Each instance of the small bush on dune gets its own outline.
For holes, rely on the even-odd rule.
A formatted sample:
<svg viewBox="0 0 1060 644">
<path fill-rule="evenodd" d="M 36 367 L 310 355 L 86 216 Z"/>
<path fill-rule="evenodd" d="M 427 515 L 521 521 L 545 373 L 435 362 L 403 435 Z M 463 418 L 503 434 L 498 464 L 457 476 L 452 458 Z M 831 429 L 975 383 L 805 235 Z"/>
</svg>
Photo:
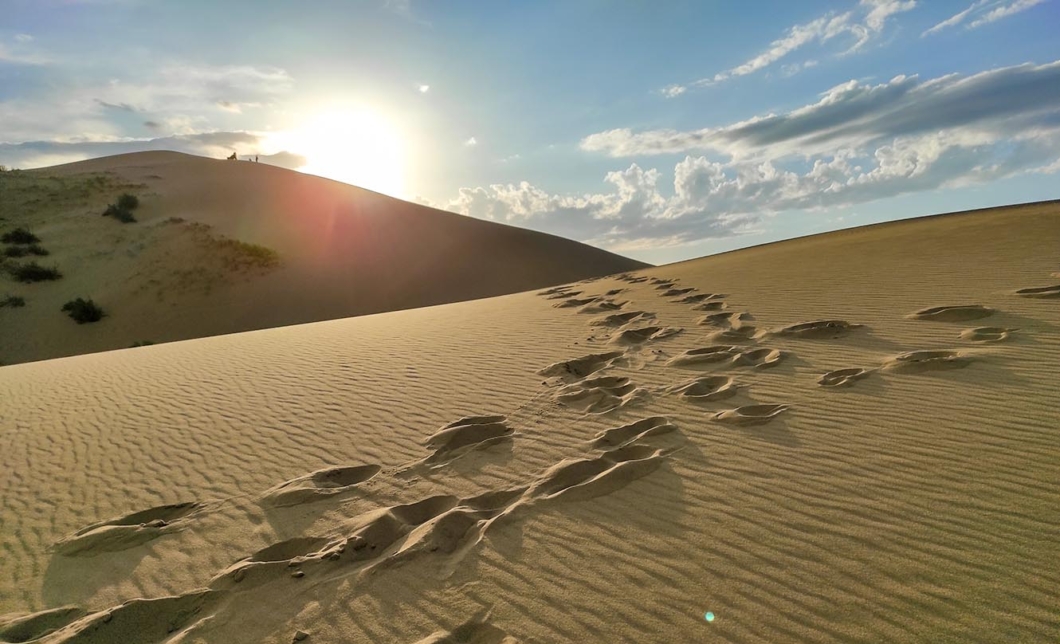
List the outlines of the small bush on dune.
<svg viewBox="0 0 1060 644">
<path fill-rule="evenodd" d="M 135 210 L 139 205 L 138 197 L 128 193 L 124 193 L 119 198 L 117 202 L 117 207 L 129 211 Z"/>
<path fill-rule="evenodd" d="M 22 264 L 12 263 L 7 266 L 7 270 L 17 281 L 27 283 L 45 281 L 52 281 L 60 279 L 63 275 L 54 267 L 45 267 L 41 266 L 35 262 L 31 262 L 27 264 Z"/>
<path fill-rule="evenodd" d="M 90 299 L 77 298 L 66 303 L 62 306 L 62 311 L 67 312 L 69 316 L 79 324 L 97 322 L 105 316 L 103 310 Z"/>
<path fill-rule="evenodd" d="M 25 299 L 19 296 L 8 296 L 0 300 L 0 308 L 8 307 L 9 308 L 17 308 L 25 306 Z"/>
<path fill-rule="evenodd" d="M 114 204 L 110 204 L 102 215 L 106 217 L 111 217 L 123 223 L 132 223 L 137 221 L 129 210 L 122 208 Z"/>
<path fill-rule="evenodd" d="M 0 236 L 0 242 L 11 244 L 35 244 L 41 241 L 39 238 L 24 228 L 17 228 Z"/>
<path fill-rule="evenodd" d="M 50 252 L 37 244 L 30 245 L 12 245 L 5 248 L 2 254 L 6 257 L 12 258 L 23 257 L 28 255 L 43 256 L 48 256 Z"/>
</svg>

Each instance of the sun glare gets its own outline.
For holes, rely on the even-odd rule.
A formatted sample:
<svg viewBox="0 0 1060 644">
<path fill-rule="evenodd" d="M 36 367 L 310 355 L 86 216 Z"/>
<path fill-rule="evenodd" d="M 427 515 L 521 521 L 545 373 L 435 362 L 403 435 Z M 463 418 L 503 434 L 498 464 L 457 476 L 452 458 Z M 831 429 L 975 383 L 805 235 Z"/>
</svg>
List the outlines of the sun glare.
<svg viewBox="0 0 1060 644">
<path fill-rule="evenodd" d="M 339 110 L 318 114 L 293 131 L 288 132 L 287 149 L 306 157 L 307 163 L 299 171 L 321 176 L 397 197 L 404 197 L 404 144 L 398 130 L 386 119 L 377 113 L 366 109 L 357 108 Z"/>
</svg>

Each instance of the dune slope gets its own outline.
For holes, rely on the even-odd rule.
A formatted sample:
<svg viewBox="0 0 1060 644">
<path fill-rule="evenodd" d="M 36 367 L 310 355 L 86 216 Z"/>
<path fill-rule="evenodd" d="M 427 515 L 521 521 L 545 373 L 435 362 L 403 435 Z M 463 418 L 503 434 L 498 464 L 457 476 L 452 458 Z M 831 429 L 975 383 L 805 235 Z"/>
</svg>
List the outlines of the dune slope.
<svg viewBox="0 0 1060 644">
<path fill-rule="evenodd" d="M 126 347 L 141 341 L 161 342 L 454 302 L 505 294 L 646 266 L 642 263 L 562 238 L 439 211 L 328 180 L 262 164 L 214 160 L 169 152 L 151 152 L 121 155 L 38 170 L 0 174 L 0 234 L 23 226 L 39 237 L 48 255 L 0 259 L 12 266 L 33 262 L 60 269 L 61 280 L 21 284 L 8 275 L 0 275 L 0 297 L 21 296 L 26 304 L 17 310 L 0 307 L 0 360 L 6 364 Z M 77 325 L 59 311 L 64 303 L 78 297 L 93 299 L 107 315 L 97 323 Z M 140 197 L 134 224 L 99 215 L 125 191 Z"/>
<path fill-rule="evenodd" d="M 1060 635 L 1060 448 L 1055 386 L 1060 376 L 1060 298 L 1060 210 L 1048 204 L 896 223 L 801 239 L 558 288 L 456 304 L 0 368 L 0 641 L 85 642 L 761 642 L 1054 642 Z"/>
</svg>

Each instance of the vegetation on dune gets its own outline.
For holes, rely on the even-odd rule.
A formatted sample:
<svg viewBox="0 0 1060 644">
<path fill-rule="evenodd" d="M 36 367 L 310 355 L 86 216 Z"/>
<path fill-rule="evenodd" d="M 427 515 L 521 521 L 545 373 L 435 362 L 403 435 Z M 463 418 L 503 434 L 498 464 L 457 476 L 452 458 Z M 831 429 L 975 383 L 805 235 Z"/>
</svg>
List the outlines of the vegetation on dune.
<svg viewBox="0 0 1060 644">
<path fill-rule="evenodd" d="M 17 281 L 27 283 L 45 281 L 52 281 L 60 279 L 62 276 L 61 272 L 55 267 L 45 267 L 33 262 L 25 264 L 21 264 L 13 262 L 9 262 L 5 267 L 8 273 Z"/>
<path fill-rule="evenodd" d="M 12 296 L 10 295 L 0 300 L 0 308 L 19 308 L 25 306 L 25 299 L 20 296 Z"/>
<path fill-rule="evenodd" d="M 6 247 L 3 252 L 4 257 L 15 258 L 31 255 L 38 256 L 45 256 L 49 255 L 49 251 L 37 244 L 29 245 L 11 245 Z"/>
<path fill-rule="evenodd" d="M 109 205 L 104 212 L 102 216 L 114 218 L 124 223 L 132 223 L 137 221 L 132 213 L 139 205 L 139 198 L 129 193 L 124 193 L 118 198 L 117 202 Z"/>
<path fill-rule="evenodd" d="M 68 313 L 69 316 L 79 324 L 96 322 L 102 319 L 105 315 L 102 309 L 90 299 L 77 298 L 64 304 L 61 310 Z"/>
<path fill-rule="evenodd" d="M 3 234 L 0 238 L 0 242 L 7 244 L 18 244 L 25 245 L 38 243 L 42 240 L 28 230 L 20 227 Z"/>
</svg>

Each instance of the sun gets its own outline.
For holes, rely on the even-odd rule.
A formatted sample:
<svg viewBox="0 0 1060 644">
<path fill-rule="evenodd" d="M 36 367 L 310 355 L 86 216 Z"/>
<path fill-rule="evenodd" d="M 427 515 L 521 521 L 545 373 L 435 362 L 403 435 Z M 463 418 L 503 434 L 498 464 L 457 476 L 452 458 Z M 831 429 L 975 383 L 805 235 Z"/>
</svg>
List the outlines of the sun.
<svg viewBox="0 0 1060 644">
<path fill-rule="evenodd" d="M 398 129 L 378 113 L 365 108 L 347 108 L 317 114 L 284 137 L 287 150 L 306 157 L 306 163 L 299 171 L 321 176 L 400 198 L 404 196 L 404 143 Z"/>
</svg>

